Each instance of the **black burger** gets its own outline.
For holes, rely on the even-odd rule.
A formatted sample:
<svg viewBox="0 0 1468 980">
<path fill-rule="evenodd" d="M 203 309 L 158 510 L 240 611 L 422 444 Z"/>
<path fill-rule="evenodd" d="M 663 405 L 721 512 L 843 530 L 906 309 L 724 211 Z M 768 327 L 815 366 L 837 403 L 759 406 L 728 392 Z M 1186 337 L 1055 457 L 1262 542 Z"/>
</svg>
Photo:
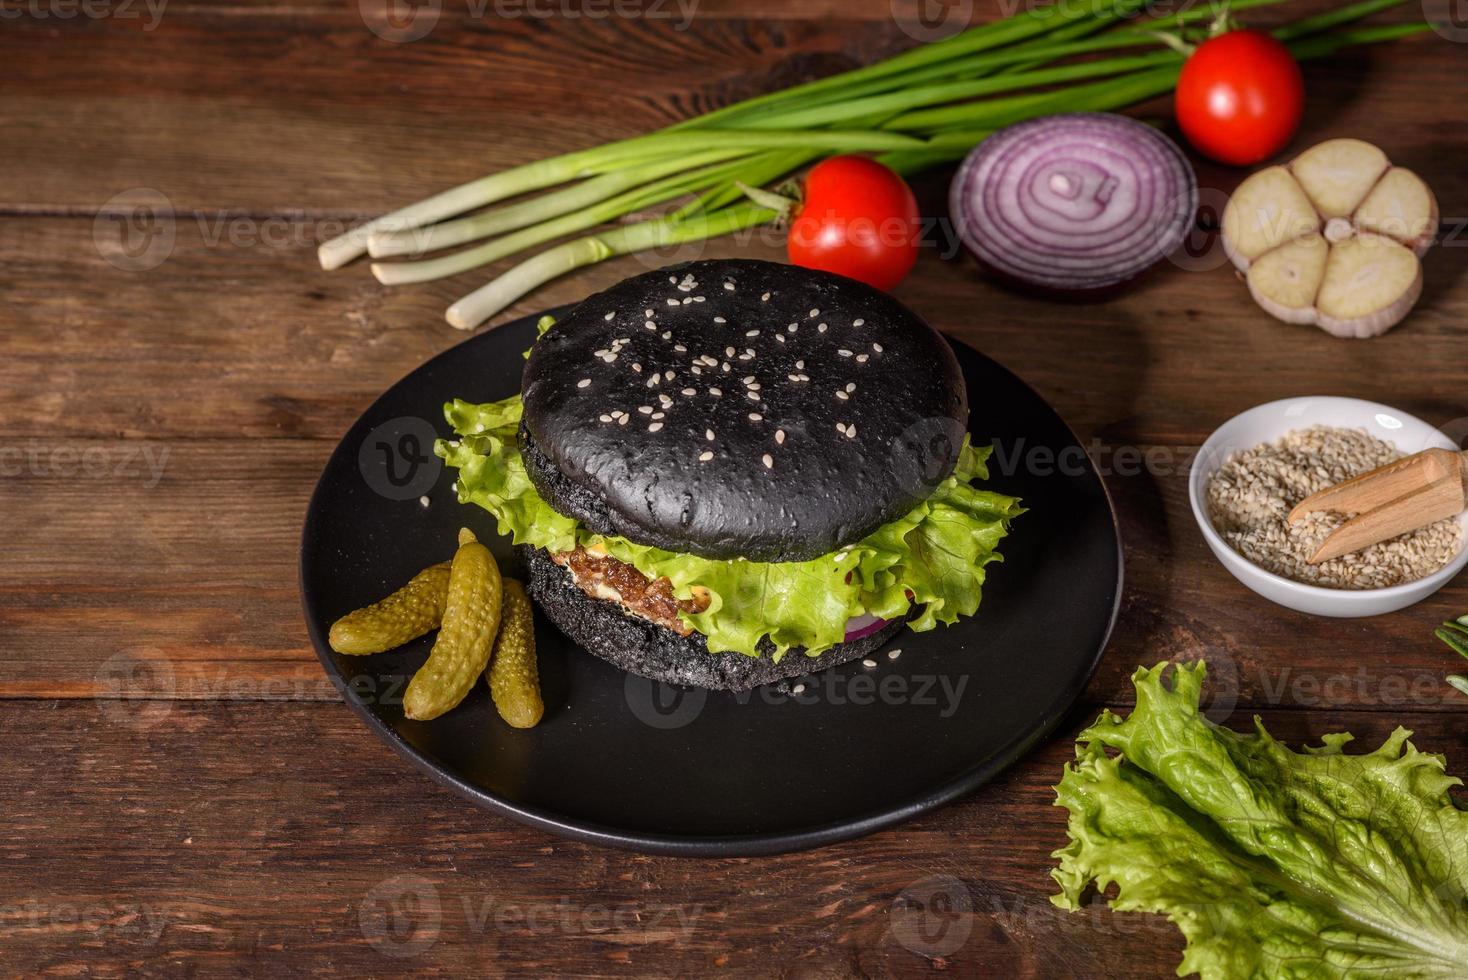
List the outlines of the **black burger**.
<svg viewBox="0 0 1468 980">
<path fill-rule="evenodd" d="M 977 488 L 985 454 L 967 445 L 968 397 L 956 360 L 944 338 L 896 300 L 863 284 L 830 274 L 760 261 L 701 261 L 639 275 L 589 298 L 544 331 L 528 355 L 520 398 L 482 406 L 453 402 L 446 411 L 460 437 L 439 450 L 459 472 L 460 498 L 488 508 L 522 548 L 530 593 L 544 614 L 580 646 L 628 672 L 679 685 L 738 691 L 867 656 L 906 624 L 921 630 L 975 611 L 986 566 L 1018 509 L 1015 499 Z"/>
</svg>

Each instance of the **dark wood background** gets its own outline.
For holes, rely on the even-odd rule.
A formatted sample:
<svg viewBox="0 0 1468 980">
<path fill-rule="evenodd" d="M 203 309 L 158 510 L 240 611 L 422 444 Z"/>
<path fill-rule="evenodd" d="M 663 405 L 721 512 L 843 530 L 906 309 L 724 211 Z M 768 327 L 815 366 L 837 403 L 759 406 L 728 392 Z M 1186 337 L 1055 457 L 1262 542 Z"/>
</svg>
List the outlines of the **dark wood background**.
<svg viewBox="0 0 1468 980">
<path fill-rule="evenodd" d="M 1403 723 L 1468 774 L 1468 700 L 1440 682 L 1458 664 L 1430 635 L 1437 621 L 1468 611 L 1463 582 L 1399 615 L 1334 622 L 1285 611 L 1242 589 L 1207 553 L 1186 505 L 1187 453 L 1229 415 L 1275 397 L 1324 392 L 1383 400 L 1468 436 L 1463 108 L 1468 92 L 1465 47 L 1433 34 L 1308 65 L 1309 112 L 1296 149 L 1336 134 L 1370 137 L 1435 187 L 1453 241 L 1429 255 L 1420 309 L 1388 338 L 1350 343 L 1264 317 L 1215 252 L 1193 274 L 1169 269 L 1124 299 L 1059 307 L 993 288 L 969 264 L 926 253 L 898 294 L 934 323 L 997 358 L 1036 386 L 1111 465 L 1124 446 L 1156 451 L 1149 473 L 1111 476 L 1127 543 L 1128 591 L 1115 641 L 1064 732 L 975 796 L 892 831 L 817 851 L 759 860 L 694 861 L 640 856 L 559 841 L 478 810 L 418 775 L 368 734 L 326 683 L 305 639 L 294 568 L 305 501 L 335 440 L 379 391 L 462 336 L 441 322 L 442 309 L 483 275 L 386 291 L 360 265 L 329 275 L 317 269 L 313 244 L 343 226 L 490 170 L 655 127 L 740 96 L 867 62 L 912 44 L 890 15 L 908 0 L 702 0 L 690 24 L 671 17 L 479 17 L 452 0 L 426 38 L 396 45 L 373 34 L 355 2 L 183 3 L 83 8 L 72 0 L 0 4 L 0 548 L 0 972 L 34 974 L 398 973 L 848 975 L 1171 976 L 1181 944 L 1161 919 L 1052 911 L 1049 854 L 1064 837 L 1051 792 L 1076 730 L 1105 705 L 1125 706 L 1136 664 L 1208 657 L 1219 680 L 1215 715 L 1243 727 L 1255 711 L 1291 740 L 1349 727 L 1369 743 Z M 153 269 L 118 268 L 121 227 L 102 213 L 116 194 L 141 188 L 164 203 L 173 246 Z M 513 311 L 567 302 L 643 267 L 629 258 L 562 280 Z M 1205 201 L 1219 201 L 1241 174 L 1200 163 Z M 915 918 L 901 899 L 938 888 L 956 907 Z M 775 243 L 713 244 L 706 254 L 780 255 Z M 919 181 L 928 213 L 938 214 L 946 175 Z M 1258 13 L 1255 24 L 1328 5 L 1306 0 Z M 978 2 L 976 17 L 997 17 L 1001 4 Z"/>
</svg>

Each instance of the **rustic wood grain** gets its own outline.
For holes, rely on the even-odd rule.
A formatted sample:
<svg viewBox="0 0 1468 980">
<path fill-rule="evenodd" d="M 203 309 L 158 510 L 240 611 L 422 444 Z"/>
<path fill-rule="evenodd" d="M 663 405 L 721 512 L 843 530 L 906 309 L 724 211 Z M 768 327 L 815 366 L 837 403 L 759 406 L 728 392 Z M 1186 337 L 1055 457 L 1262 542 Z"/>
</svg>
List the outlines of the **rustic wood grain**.
<svg viewBox="0 0 1468 980">
<path fill-rule="evenodd" d="M 812 20 L 698 18 L 682 32 L 663 20 L 447 19 L 419 42 L 392 45 L 368 31 L 352 2 L 307 17 L 263 11 L 246 17 L 168 8 L 154 31 L 144 32 L 138 21 L 76 20 L 63 25 L 28 19 L 4 22 L 0 53 L 12 67 L 1 80 L 12 177 L 0 191 L 0 209 L 92 213 L 115 193 L 133 187 L 157 187 L 178 208 L 227 209 L 253 214 L 291 213 L 366 216 L 502 167 L 647 131 L 759 92 L 853 68 L 912 44 L 889 24 L 865 18 L 824 29 Z M 48 58 L 24 57 L 44 42 Z M 113 82 L 98 88 L 99 71 Z"/>
<path fill-rule="evenodd" d="M 1076 725 L 999 780 L 954 806 L 868 838 L 810 852 L 763 859 L 701 861 L 637 856 L 558 840 L 471 807 L 410 770 L 341 706 L 170 702 L 126 706 L 76 701 L 10 705 L 0 716 L 6 807 L 0 830 L 0 937 L 7 973 L 114 976 L 128 972 L 374 975 L 413 973 L 592 976 L 613 973 L 667 977 L 718 971 L 725 976 L 919 976 L 1160 977 L 1170 975 L 1181 949 L 1174 930 L 1158 918 L 1092 910 L 1068 915 L 1049 906 L 1051 851 L 1063 841 L 1063 812 L 1049 805 Z M 1286 712 L 1265 718 L 1273 732 L 1293 741 L 1348 727 L 1373 746 L 1399 721 L 1415 727 L 1419 745 L 1449 753 L 1460 769 L 1468 747 L 1459 723 L 1439 715 Z M 893 909 L 895 899 L 938 875 L 969 908 L 927 920 Z M 389 897 L 403 888 L 438 902 L 438 927 L 427 904 L 404 904 L 401 933 L 382 927 Z"/>
<path fill-rule="evenodd" d="M 1304 145 L 1332 135 L 1367 135 L 1430 181 L 1443 207 L 1445 243 L 1427 258 L 1424 301 L 1403 327 L 1373 343 L 1345 343 L 1265 318 L 1212 251 L 1106 304 L 1061 306 L 995 288 L 936 243 L 898 294 L 935 324 L 1013 368 L 1059 409 L 1106 469 L 1126 538 L 1128 587 L 1115 639 L 1064 734 L 970 799 L 866 840 L 768 860 L 692 861 L 644 857 L 561 842 L 478 810 L 412 772 L 337 702 L 306 641 L 296 587 L 296 547 L 307 498 L 335 441 L 383 388 L 464 337 L 441 322 L 445 305 L 507 264 L 433 284 L 384 290 L 360 264 L 330 275 L 315 267 L 313 245 L 350 223 L 500 167 L 644 131 L 748 95 L 856 66 L 913 44 L 891 16 L 913 17 L 917 0 L 702 0 L 686 31 L 672 18 L 476 16 L 468 0 L 442 0 L 440 20 L 423 40 L 396 45 L 371 32 L 355 2 L 246 0 L 166 5 L 161 19 L 23 14 L 0 22 L 0 519 L 0 701 L 0 972 L 19 975 L 240 974 L 640 975 L 1170 977 L 1181 947 L 1173 929 L 1156 918 L 1055 912 L 1046 875 L 1064 825 L 1050 793 L 1076 729 L 1102 705 L 1126 705 L 1135 664 L 1203 657 L 1211 663 L 1210 715 L 1242 728 L 1256 709 L 1290 740 L 1350 728 L 1369 746 L 1401 722 L 1464 773 L 1466 700 L 1441 682 L 1456 659 L 1429 635 L 1433 623 L 1468 610 L 1468 581 L 1409 611 L 1365 621 L 1323 622 L 1270 605 L 1238 585 L 1208 554 L 1187 507 L 1185 473 L 1192 449 L 1224 418 L 1265 400 L 1319 391 L 1378 399 L 1468 436 L 1465 255 L 1468 183 L 1456 121 L 1468 92 L 1467 47 L 1430 36 L 1311 63 Z M 122 253 L 117 194 L 140 188 L 159 206 L 142 232 L 174 239 L 144 270 Z M 571 301 L 645 267 L 627 258 L 561 281 L 514 307 L 512 316 Z M 442 923 L 418 952 L 412 915 L 384 934 L 386 902 L 400 885 L 437 898 Z M 973 914 L 916 921 L 893 901 L 942 874 Z M 1241 173 L 1199 162 L 1205 205 L 1221 202 Z M 701 254 L 780 257 L 779 240 L 713 243 Z M 917 181 L 925 215 L 942 216 L 946 173 Z M 1262 25 L 1331 6 L 1303 0 L 1249 15 Z M 1004 12 L 998 0 L 971 5 L 981 21 Z M 1412 3 L 1377 20 L 1420 17 Z M 1165 119 L 1165 99 L 1140 112 Z"/>
<path fill-rule="evenodd" d="M 330 699 L 338 697 L 317 665 L 305 636 L 296 587 L 296 550 L 306 502 L 332 445 L 323 440 L 27 440 L 0 440 L 0 510 L 12 521 L 0 577 L 0 628 L 13 669 L 0 678 L 0 698 L 90 697 L 115 683 L 118 664 L 152 665 L 131 681 L 134 693 L 183 698 Z M 1234 580 L 1208 552 L 1186 500 L 1190 447 L 1142 445 L 1098 454 L 1120 514 L 1127 551 L 1127 588 L 1117 635 L 1086 695 L 1089 705 L 1130 703 L 1132 667 L 1167 659 L 1207 659 L 1242 707 L 1394 707 L 1422 711 L 1468 712 L 1468 701 L 1441 681 L 1455 659 L 1431 634 L 1433 625 L 1468 610 L 1468 582 L 1460 581 L 1421 605 L 1389 616 L 1327 624 L 1263 601 Z"/>
<path fill-rule="evenodd" d="M 143 439 L 270 437 L 337 438 L 380 392 L 429 357 L 465 339 L 441 320 L 444 307 L 488 274 L 469 274 L 433 284 L 386 289 L 357 267 L 326 274 L 316 266 L 309 237 L 283 218 L 269 224 L 246 219 L 234 233 L 208 219 L 178 221 L 169 258 L 144 272 L 115 268 L 119 232 L 109 220 L 28 218 L 0 221 L 0 260 L 9 310 L 0 342 L 0 417 L 6 437 L 111 436 Z M 1468 436 L 1468 363 L 1461 355 L 1461 325 L 1468 316 L 1461 247 L 1442 247 L 1426 258 L 1427 296 L 1404 327 L 1368 344 L 1341 343 L 1318 330 L 1283 325 L 1256 308 L 1230 270 L 1156 275 L 1130 295 L 1096 305 L 1063 305 L 996 289 L 966 260 L 943 261 L 934 248 L 896 292 L 935 325 L 996 358 L 1033 384 L 1085 438 L 1120 443 L 1198 444 L 1223 420 L 1262 401 L 1321 391 L 1381 400 Z M 697 255 L 782 257 L 778 242 L 757 236 L 659 256 L 623 258 L 558 281 L 515 307 L 523 315 L 576 299 L 647 267 Z"/>
<path fill-rule="evenodd" d="M 145 30 L 149 19 L 6 19 L 0 37 L 7 179 L 0 188 L 0 211 L 91 214 L 117 193 L 135 187 L 155 187 L 178 209 L 340 217 L 367 217 L 496 169 L 656 128 L 737 99 L 865 64 L 915 43 L 883 16 L 884 0 L 863 0 L 838 20 L 816 17 L 722 16 L 738 6 L 712 6 L 681 31 L 669 20 L 445 17 L 422 41 L 393 45 L 367 30 L 354 3 L 312 10 L 167 5 L 154 30 Z M 1372 132 L 1388 149 L 1412 148 L 1408 164 L 1427 162 L 1454 144 L 1452 132 L 1423 130 L 1421 92 L 1449 89 L 1462 78 L 1463 47 L 1430 35 L 1394 45 L 1339 54 L 1310 66 L 1310 125 L 1316 134 Z M 1331 6 L 1324 0 L 1296 0 L 1286 7 L 1251 11 L 1251 22 L 1266 25 Z M 1462 171 L 1438 167 L 1446 215 L 1462 214 Z M 1421 16 L 1416 4 L 1376 17 L 1383 22 Z M 974 19 L 991 19 L 1003 6 L 976 2 Z M 444 11 L 457 12 L 463 3 L 441 0 Z"/>
</svg>

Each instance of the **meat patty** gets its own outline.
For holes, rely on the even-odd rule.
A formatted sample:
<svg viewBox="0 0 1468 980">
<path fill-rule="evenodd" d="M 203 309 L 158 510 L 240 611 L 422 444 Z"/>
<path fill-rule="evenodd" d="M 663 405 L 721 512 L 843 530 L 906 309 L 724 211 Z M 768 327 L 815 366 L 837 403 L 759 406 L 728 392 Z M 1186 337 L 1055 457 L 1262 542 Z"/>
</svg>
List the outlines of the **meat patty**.
<svg viewBox="0 0 1468 980">
<path fill-rule="evenodd" d="M 691 599 L 679 599 L 674 596 L 671 581 L 664 576 L 652 581 L 634 567 L 604 554 L 596 554 L 579 547 L 572 551 L 554 554 L 551 559 L 568 570 L 574 583 L 589 596 L 617 601 L 627 613 L 647 620 L 686 637 L 694 631 L 680 620 L 679 612 L 700 613 L 708 607 L 710 599 L 706 591 L 695 585 Z"/>
</svg>

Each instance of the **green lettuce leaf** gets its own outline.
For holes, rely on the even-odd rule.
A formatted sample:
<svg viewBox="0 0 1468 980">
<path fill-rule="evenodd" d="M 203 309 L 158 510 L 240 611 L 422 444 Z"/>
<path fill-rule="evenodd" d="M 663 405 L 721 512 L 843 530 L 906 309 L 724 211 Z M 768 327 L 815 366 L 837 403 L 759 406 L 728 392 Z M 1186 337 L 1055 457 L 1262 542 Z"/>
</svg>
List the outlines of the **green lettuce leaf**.
<svg viewBox="0 0 1468 980">
<path fill-rule="evenodd" d="M 436 452 L 458 471 L 457 489 L 460 502 L 478 504 L 496 517 L 500 532 L 514 541 L 555 552 L 596 544 L 651 578 L 667 577 L 679 598 L 689 598 L 695 585 L 710 591 L 710 604 L 704 612 L 682 618 L 707 638 L 710 650 L 760 655 L 758 643 L 768 636 L 778 660 L 790 647 L 801 646 L 812 656 L 844 640 L 846 621 L 868 612 L 891 620 L 905 615 L 914 604 L 925 606 L 909 625 L 921 631 L 977 611 L 987 564 L 1001 559 L 996 550 L 1012 519 L 1022 512 L 1017 499 L 970 486 L 972 480 L 988 478 L 985 462 L 990 450 L 964 445 L 956 471 L 911 512 L 841 551 L 804 562 L 769 563 L 712 560 L 638 545 L 624 539 L 594 534 L 546 505 L 528 478 L 514 438 L 522 412 L 518 396 L 497 402 L 478 405 L 456 400 L 445 407 L 446 418 L 460 438 L 437 443 Z"/>
<path fill-rule="evenodd" d="M 1254 732 L 1242 734 L 1215 725 L 1202 716 L 1199 703 L 1206 668 L 1201 665 L 1139 669 L 1134 676 L 1138 705 L 1125 720 L 1107 711 L 1078 739 L 1077 756 L 1057 787 L 1057 805 L 1068 809 L 1069 844 L 1054 854 L 1060 864 L 1052 873 L 1062 892 L 1051 900 L 1064 909 L 1079 909 L 1085 889 L 1116 887 L 1112 910 L 1162 913 L 1177 925 L 1188 944 L 1177 974 L 1215 978 L 1423 978 L 1468 976 L 1468 817 L 1448 793 L 1462 781 L 1446 775 L 1443 757 L 1419 752 L 1400 727 L 1375 753 L 1345 755 L 1349 734 L 1326 735 L 1321 746 L 1296 753 L 1271 737 L 1256 717 Z"/>
</svg>

